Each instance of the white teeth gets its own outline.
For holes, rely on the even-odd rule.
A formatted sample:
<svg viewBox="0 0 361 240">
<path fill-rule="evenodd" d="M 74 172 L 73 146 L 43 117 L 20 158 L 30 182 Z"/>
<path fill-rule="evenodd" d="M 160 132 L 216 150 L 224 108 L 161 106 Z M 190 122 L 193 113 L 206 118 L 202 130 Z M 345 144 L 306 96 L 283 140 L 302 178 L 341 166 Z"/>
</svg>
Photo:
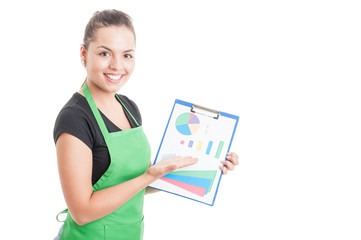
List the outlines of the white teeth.
<svg viewBox="0 0 361 240">
<path fill-rule="evenodd" d="M 119 80 L 120 79 L 122 75 L 105 75 L 108 77 L 113 80 Z"/>
</svg>

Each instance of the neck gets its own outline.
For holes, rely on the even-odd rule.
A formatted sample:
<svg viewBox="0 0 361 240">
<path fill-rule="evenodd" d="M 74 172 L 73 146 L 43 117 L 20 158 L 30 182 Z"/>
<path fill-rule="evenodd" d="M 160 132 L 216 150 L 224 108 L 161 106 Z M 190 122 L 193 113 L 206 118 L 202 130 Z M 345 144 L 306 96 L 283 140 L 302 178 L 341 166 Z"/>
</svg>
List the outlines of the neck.
<svg viewBox="0 0 361 240">
<path fill-rule="evenodd" d="M 116 102 L 116 100 L 114 96 L 115 94 L 115 92 L 109 92 L 105 91 L 94 84 L 90 81 L 87 81 L 86 83 L 90 93 L 91 93 L 93 99 L 97 106 L 100 107 L 109 106 L 115 102 Z"/>
</svg>

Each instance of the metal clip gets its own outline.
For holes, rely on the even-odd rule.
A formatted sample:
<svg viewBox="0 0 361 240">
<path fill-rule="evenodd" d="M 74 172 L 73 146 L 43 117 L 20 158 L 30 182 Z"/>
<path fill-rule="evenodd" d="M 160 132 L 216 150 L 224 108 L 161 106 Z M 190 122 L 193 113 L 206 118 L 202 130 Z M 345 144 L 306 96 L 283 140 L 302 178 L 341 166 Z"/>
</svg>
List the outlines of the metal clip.
<svg viewBox="0 0 361 240">
<path fill-rule="evenodd" d="M 197 105 L 193 105 L 191 109 L 191 112 L 196 113 L 217 119 L 219 118 L 220 112 L 215 110 L 204 107 Z"/>
</svg>

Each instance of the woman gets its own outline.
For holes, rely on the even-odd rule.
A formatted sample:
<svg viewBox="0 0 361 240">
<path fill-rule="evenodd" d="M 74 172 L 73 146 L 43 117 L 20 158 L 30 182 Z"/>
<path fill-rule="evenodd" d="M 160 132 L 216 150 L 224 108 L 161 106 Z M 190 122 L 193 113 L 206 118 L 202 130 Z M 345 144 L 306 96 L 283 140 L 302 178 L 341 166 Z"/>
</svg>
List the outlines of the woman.
<svg viewBox="0 0 361 240">
<path fill-rule="evenodd" d="M 163 161 L 151 166 L 150 161 L 150 149 L 149 144 L 142 130 L 140 113 L 135 103 L 125 96 L 116 93 L 128 80 L 133 71 L 135 62 L 135 33 L 129 16 L 118 10 L 104 10 L 93 15 L 86 27 L 83 44 L 80 50 L 80 57 L 86 69 L 87 77 L 81 90 L 74 94 L 58 115 L 54 129 L 54 138 L 56 146 L 60 179 L 68 209 L 62 212 L 69 212 L 63 227 L 56 239 L 128 239 L 142 239 L 143 233 L 143 200 L 145 189 L 148 185 L 157 179 L 177 169 L 197 163 L 197 159 L 190 157 L 177 157 Z M 224 173 L 228 170 L 232 170 L 238 163 L 238 156 L 233 153 L 228 156 L 228 160 L 221 168 Z"/>
</svg>

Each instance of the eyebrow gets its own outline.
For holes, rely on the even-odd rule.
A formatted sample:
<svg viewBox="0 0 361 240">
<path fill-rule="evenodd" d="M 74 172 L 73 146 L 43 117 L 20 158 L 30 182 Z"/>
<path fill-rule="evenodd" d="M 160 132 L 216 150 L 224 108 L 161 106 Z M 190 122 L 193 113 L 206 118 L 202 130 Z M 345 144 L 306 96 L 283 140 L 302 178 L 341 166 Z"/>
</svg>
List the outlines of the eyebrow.
<svg viewBox="0 0 361 240">
<path fill-rule="evenodd" d="M 112 49 L 109 48 L 103 45 L 96 47 L 99 48 L 103 48 L 111 52 L 113 52 Z M 132 52 L 133 50 L 133 52 L 136 50 L 132 49 L 129 49 L 124 51 L 125 52 Z"/>
</svg>

